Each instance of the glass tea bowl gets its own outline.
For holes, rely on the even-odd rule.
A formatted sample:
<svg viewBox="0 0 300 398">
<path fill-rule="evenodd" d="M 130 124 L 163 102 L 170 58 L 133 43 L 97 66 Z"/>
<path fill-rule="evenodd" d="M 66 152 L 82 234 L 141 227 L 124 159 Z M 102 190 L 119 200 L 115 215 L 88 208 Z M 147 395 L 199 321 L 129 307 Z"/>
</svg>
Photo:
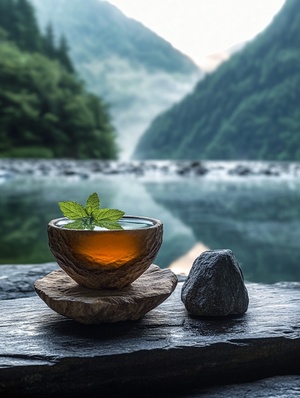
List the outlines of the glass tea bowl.
<svg viewBox="0 0 300 398">
<path fill-rule="evenodd" d="M 125 215 L 120 220 L 120 225 L 124 228 L 115 230 L 101 229 L 88 230 L 80 229 L 69 229 L 63 227 L 68 219 L 60 218 L 50 221 L 48 225 L 48 241 L 49 247 L 58 264 L 72 279 L 85 288 L 94 289 L 120 289 L 130 284 L 146 271 L 153 262 L 162 244 L 163 230 L 163 225 L 161 221 L 153 218 Z"/>
</svg>

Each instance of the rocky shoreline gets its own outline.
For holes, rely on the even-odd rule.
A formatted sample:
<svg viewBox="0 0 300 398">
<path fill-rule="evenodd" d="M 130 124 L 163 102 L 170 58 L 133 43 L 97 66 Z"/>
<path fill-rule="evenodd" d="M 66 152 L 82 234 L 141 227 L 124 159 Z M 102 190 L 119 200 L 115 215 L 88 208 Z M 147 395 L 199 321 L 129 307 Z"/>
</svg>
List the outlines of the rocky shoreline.
<svg viewBox="0 0 300 398">
<path fill-rule="evenodd" d="M 177 161 L 168 160 L 154 161 L 156 160 L 138 161 L 133 160 L 124 161 L 82 160 L 62 159 L 0 159 L 0 182 L 4 182 L 19 175 L 23 176 L 44 177 L 76 177 L 85 179 L 97 176 L 108 176 L 129 174 L 142 177 L 173 176 L 182 177 L 197 176 L 201 177 L 205 176 L 228 177 L 260 176 L 271 177 L 296 177 L 300 175 L 300 163 L 296 162 L 272 162 L 250 161 L 203 161 L 193 160 L 189 161 L 185 160 Z"/>
</svg>

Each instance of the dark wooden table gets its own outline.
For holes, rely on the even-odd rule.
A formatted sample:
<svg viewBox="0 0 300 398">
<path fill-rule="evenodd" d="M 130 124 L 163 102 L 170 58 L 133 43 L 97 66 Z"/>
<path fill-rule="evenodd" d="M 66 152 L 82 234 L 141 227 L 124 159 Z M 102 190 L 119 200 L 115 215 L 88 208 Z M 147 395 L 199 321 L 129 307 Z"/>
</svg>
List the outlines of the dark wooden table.
<svg viewBox="0 0 300 398">
<path fill-rule="evenodd" d="M 46 397 L 63 396 L 81 397 L 87 394 L 91 397 L 125 396 L 188 396 L 189 392 L 212 386 L 252 381 L 271 376 L 300 374 L 300 283 L 272 285 L 247 284 L 250 300 L 249 309 L 245 315 L 218 319 L 205 318 L 197 319 L 189 316 L 180 298 L 181 281 L 175 291 L 167 300 L 138 321 L 96 325 L 82 325 L 55 313 L 37 296 L 0 301 L 1 308 L 0 323 L 0 397 Z"/>
</svg>

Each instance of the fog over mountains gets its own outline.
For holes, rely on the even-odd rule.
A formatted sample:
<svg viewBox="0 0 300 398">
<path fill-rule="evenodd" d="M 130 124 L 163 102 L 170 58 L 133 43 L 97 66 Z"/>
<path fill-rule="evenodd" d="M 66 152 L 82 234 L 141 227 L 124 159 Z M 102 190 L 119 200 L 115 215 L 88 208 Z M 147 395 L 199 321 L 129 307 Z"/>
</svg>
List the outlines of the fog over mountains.
<svg viewBox="0 0 300 398">
<path fill-rule="evenodd" d="M 195 64 L 186 56 L 171 46 L 172 45 L 138 22 L 125 16 L 122 12 L 108 2 L 95 0 L 30 0 L 36 10 L 39 25 L 45 30 L 50 22 L 57 40 L 62 33 L 66 38 L 69 45 L 70 55 L 78 73 L 85 82 L 88 90 L 102 97 L 109 105 L 113 123 L 117 131 L 118 137 L 117 142 L 121 149 L 120 154 L 121 160 L 130 158 L 140 137 L 156 116 L 180 100 L 193 89 L 196 83 L 201 79 L 203 74 Z"/>
<path fill-rule="evenodd" d="M 207 75 L 196 86 L 193 92 L 156 118 L 139 141 L 134 156 L 139 159 L 177 159 L 220 160 L 265 160 L 300 161 L 300 38 L 300 0 L 286 0 L 285 4 L 267 28 L 252 41 L 247 43 L 240 51 L 236 52 L 214 72 Z"/>
</svg>

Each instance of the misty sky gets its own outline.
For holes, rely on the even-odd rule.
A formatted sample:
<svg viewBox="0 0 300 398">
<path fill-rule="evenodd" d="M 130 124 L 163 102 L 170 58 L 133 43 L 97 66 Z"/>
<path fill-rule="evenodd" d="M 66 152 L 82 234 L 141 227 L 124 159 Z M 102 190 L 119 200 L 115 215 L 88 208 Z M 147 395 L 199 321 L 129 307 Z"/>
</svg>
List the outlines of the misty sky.
<svg viewBox="0 0 300 398">
<path fill-rule="evenodd" d="M 253 38 L 271 22 L 275 14 L 281 9 L 286 0 L 142 0 L 109 0 L 110 3 L 115 5 L 126 15 L 139 21 L 168 41 L 175 47 L 193 59 L 197 64 L 206 69 L 211 69 L 219 59 L 226 58 L 228 51 L 233 47 Z"/>
</svg>

